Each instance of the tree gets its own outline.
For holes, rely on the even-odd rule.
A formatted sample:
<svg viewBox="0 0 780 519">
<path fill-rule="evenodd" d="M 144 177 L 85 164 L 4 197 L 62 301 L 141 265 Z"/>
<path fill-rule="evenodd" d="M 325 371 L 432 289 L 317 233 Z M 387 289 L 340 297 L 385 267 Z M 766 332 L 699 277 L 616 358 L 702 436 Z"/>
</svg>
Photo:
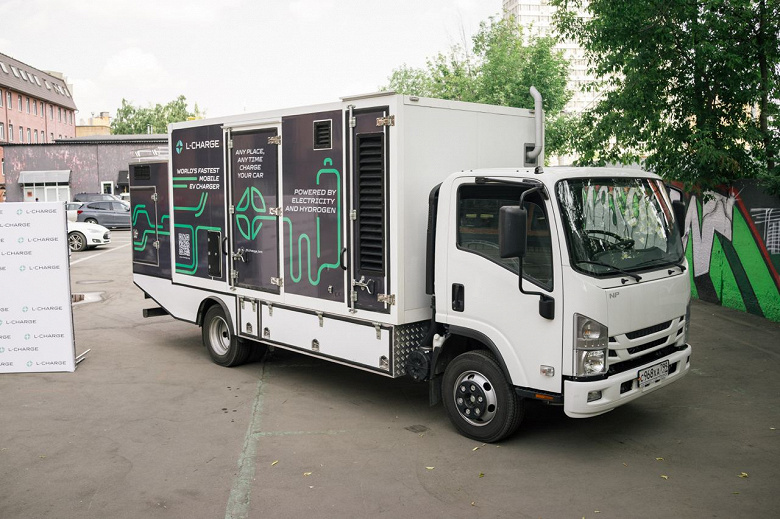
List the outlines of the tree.
<svg viewBox="0 0 780 519">
<path fill-rule="evenodd" d="M 157 104 L 153 107 L 140 108 L 122 98 L 122 105 L 117 111 L 116 116 L 111 124 L 111 134 L 128 134 L 167 133 L 167 127 L 169 123 L 185 121 L 191 118 L 200 118 L 204 115 L 195 103 L 193 112 L 188 111 L 185 96 L 181 95 L 165 105 Z"/>
<path fill-rule="evenodd" d="M 780 62 L 780 43 L 778 39 L 780 12 L 778 0 L 623 0 L 592 0 L 586 5 L 593 17 L 589 21 L 577 16 L 576 11 L 585 5 L 583 0 L 551 0 L 557 6 L 556 23 L 564 36 L 579 42 L 586 52 L 603 94 L 593 109 L 584 114 L 575 132 L 575 148 L 583 162 L 602 164 L 608 162 L 629 163 L 644 160 L 645 166 L 666 178 L 683 181 L 689 189 L 707 190 L 743 178 L 761 178 L 771 189 L 780 190 L 780 173 L 776 162 L 778 143 L 778 73 Z"/>
<path fill-rule="evenodd" d="M 445 52 L 428 59 L 425 68 L 414 68 L 404 65 L 394 70 L 388 80 L 389 84 L 384 88 L 405 94 L 533 109 L 533 100 L 528 91 L 533 85 L 542 93 L 548 128 L 546 146 L 548 154 L 563 153 L 565 140 L 556 137 L 566 135 L 565 131 L 556 131 L 558 125 L 563 124 L 559 114 L 572 94 L 566 90 L 568 64 L 560 52 L 554 51 L 555 38 L 530 36 L 524 40 L 522 29 L 513 18 L 491 18 L 486 22 L 481 22 L 479 31 L 472 39 L 472 48 L 470 52 L 461 46 L 455 45 Z"/>
</svg>

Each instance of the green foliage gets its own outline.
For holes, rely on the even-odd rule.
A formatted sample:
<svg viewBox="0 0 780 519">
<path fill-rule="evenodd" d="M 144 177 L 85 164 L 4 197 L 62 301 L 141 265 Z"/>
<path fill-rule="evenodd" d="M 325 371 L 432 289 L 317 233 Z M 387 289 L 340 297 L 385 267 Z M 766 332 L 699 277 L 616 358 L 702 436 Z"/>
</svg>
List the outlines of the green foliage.
<svg viewBox="0 0 780 519">
<path fill-rule="evenodd" d="M 481 22 L 479 31 L 472 39 L 472 48 L 470 52 L 457 45 L 427 60 L 425 68 L 414 68 L 404 65 L 394 70 L 388 80 L 388 85 L 382 88 L 404 94 L 533 109 L 533 100 L 529 93 L 530 86 L 535 86 L 542 95 L 548 128 L 565 126 L 563 122 L 558 123 L 559 113 L 571 97 L 571 93 L 566 90 L 567 70 L 568 64 L 560 52 L 554 51 L 555 39 L 548 37 L 537 37 L 531 36 L 524 40 L 522 29 L 514 19 L 490 18 L 488 22 Z M 548 130 L 546 141 L 547 154 L 565 153 L 566 139 L 551 138 Z M 565 132 L 553 130 L 554 135 L 564 136 Z"/>
<path fill-rule="evenodd" d="M 123 98 L 122 105 L 117 111 L 116 116 L 111 123 L 111 134 L 143 134 L 152 133 L 163 134 L 167 133 L 167 125 L 171 123 L 185 121 L 191 118 L 202 118 L 204 114 L 199 109 L 196 103 L 193 112 L 188 111 L 185 96 L 181 95 L 165 105 L 157 104 L 153 107 L 143 108 L 137 107 Z"/>
<path fill-rule="evenodd" d="M 592 0 L 587 4 L 593 19 L 585 20 L 576 16 L 575 8 L 582 8 L 582 0 L 551 0 L 558 8 L 556 22 L 563 35 L 578 42 L 586 51 L 592 68 L 599 79 L 603 94 L 593 109 L 584 114 L 574 134 L 574 146 L 584 163 L 630 163 L 644 160 L 645 165 L 668 179 L 681 180 L 690 189 L 711 189 L 719 185 L 728 185 L 737 179 L 754 177 L 780 188 L 776 161 L 780 134 L 777 127 L 778 105 L 778 72 L 780 64 L 780 5 L 777 0 L 627 0 Z"/>
</svg>

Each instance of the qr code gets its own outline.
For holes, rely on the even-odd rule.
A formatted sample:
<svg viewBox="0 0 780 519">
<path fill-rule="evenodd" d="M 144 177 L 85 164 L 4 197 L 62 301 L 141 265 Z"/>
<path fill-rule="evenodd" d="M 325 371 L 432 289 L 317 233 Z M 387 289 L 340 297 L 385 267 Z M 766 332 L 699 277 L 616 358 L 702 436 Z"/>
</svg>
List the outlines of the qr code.
<svg viewBox="0 0 780 519">
<path fill-rule="evenodd" d="M 191 257 L 191 235 L 186 233 L 179 233 L 178 236 L 178 255 L 184 257 Z"/>
</svg>

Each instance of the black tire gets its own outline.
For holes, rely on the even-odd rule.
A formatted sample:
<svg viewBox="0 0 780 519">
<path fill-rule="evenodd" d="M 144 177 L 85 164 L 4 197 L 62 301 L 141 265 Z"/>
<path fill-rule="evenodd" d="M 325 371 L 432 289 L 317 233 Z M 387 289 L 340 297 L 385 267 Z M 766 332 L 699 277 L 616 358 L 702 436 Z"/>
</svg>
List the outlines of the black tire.
<svg viewBox="0 0 780 519">
<path fill-rule="evenodd" d="M 98 222 L 96 219 L 92 218 L 88 218 L 84 220 L 86 222 L 84 223 L 98 224 Z"/>
<path fill-rule="evenodd" d="M 68 244 L 71 251 L 75 252 L 79 252 L 83 251 L 87 249 L 87 240 L 84 234 L 78 231 L 74 231 L 68 234 Z"/>
<path fill-rule="evenodd" d="M 222 366 L 231 367 L 240 365 L 246 362 L 250 352 L 250 346 L 244 341 L 238 339 L 234 334 L 222 308 L 218 304 L 210 307 L 204 316 L 202 330 L 202 340 L 214 362 Z"/>
<path fill-rule="evenodd" d="M 483 351 L 470 351 L 460 355 L 450 362 L 445 371 L 442 382 L 442 397 L 445 408 L 452 423 L 463 435 L 478 441 L 489 443 L 499 441 L 514 433 L 521 423 L 524 412 L 523 399 L 518 397 L 493 356 Z"/>
</svg>

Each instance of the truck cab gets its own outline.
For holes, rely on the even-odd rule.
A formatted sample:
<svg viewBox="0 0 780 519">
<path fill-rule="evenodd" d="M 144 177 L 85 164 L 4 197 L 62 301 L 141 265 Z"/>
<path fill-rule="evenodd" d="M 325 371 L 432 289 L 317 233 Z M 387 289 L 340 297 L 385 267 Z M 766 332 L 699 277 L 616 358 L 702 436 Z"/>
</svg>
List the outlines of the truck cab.
<svg viewBox="0 0 780 519">
<path fill-rule="evenodd" d="M 430 378 L 441 384 L 441 396 L 457 429 L 468 436 L 488 442 L 510 434 L 522 418 L 524 401 L 529 398 L 563 406 L 568 417 L 587 417 L 601 414 L 675 381 L 689 370 L 691 348 L 686 343 L 691 283 L 678 228 L 669 196 L 659 176 L 633 169 L 601 168 L 538 168 L 530 170 L 483 170 L 453 174 L 437 188 L 435 199 L 435 239 L 429 242 L 429 264 L 434 265 L 435 322 L 440 325 L 432 341 Z"/>
</svg>

